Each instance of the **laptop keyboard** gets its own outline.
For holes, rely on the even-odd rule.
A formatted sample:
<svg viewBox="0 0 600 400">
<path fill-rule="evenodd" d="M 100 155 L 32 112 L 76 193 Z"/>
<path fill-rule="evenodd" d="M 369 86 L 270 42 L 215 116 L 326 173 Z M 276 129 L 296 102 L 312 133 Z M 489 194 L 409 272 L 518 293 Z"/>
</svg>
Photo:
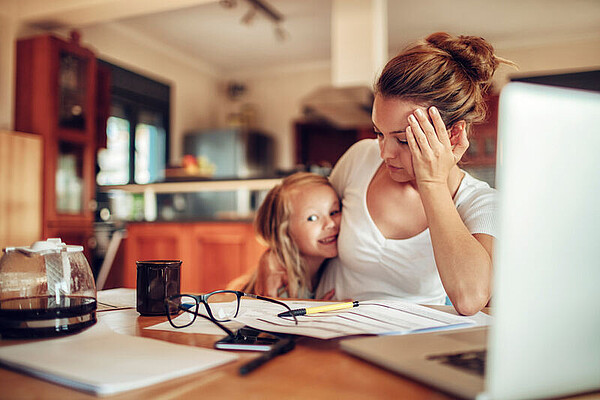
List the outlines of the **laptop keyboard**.
<svg viewBox="0 0 600 400">
<path fill-rule="evenodd" d="M 480 351 L 472 351 L 460 353 L 447 354 L 443 355 L 429 356 L 428 359 L 437 361 L 447 365 L 449 365 L 457 367 L 467 371 L 473 373 L 483 376 L 485 372 L 485 367 L 487 351 L 485 349 Z"/>
</svg>

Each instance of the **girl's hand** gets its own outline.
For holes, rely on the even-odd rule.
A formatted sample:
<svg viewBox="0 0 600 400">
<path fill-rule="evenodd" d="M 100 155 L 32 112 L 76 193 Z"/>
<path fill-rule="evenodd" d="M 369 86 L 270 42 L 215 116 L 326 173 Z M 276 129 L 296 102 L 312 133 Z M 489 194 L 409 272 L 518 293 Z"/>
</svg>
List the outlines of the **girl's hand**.
<svg viewBox="0 0 600 400">
<path fill-rule="evenodd" d="M 255 294 L 271 297 L 279 297 L 279 292 L 280 288 L 285 288 L 288 284 L 288 278 L 286 270 L 281 266 L 268 261 L 268 252 L 261 260 L 257 269 L 257 276 L 254 289 L 255 289 Z"/>
<path fill-rule="evenodd" d="M 335 293 L 335 289 L 331 289 L 331 290 L 324 294 L 320 300 L 326 300 L 326 301 L 330 300 L 334 297 Z"/>
<path fill-rule="evenodd" d="M 452 128 L 456 143 L 453 147 L 450 137 L 445 125 L 438 111 L 434 106 L 429 108 L 430 121 L 423 110 L 418 109 L 408 117 L 409 125 L 406 130 L 407 141 L 411 152 L 414 171 L 418 185 L 429 184 L 447 184 L 448 177 L 451 169 L 457 164 L 469 146 L 464 127 L 464 121 L 460 121 Z"/>
</svg>

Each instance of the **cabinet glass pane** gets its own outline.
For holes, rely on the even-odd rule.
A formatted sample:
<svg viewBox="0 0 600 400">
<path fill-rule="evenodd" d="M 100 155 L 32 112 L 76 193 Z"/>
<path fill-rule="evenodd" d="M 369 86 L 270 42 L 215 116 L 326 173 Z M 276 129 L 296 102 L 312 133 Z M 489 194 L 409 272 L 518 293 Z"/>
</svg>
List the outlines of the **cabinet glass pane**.
<svg viewBox="0 0 600 400">
<path fill-rule="evenodd" d="M 85 107 L 86 83 L 85 74 L 87 66 L 87 61 L 67 52 L 60 52 L 59 71 L 59 125 L 66 128 L 85 129 Z"/>
<path fill-rule="evenodd" d="M 113 116 L 107 119 L 107 147 L 98 151 L 98 162 L 100 170 L 97 175 L 97 183 L 100 185 L 112 185 L 127 184 L 129 181 L 129 172 L 130 162 L 129 158 L 130 138 L 130 123 L 125 119 Z"/>
<path fill-rule="evenodd" d="M 165 130 L 158 126 L 142 123 L 136 125 L 135 138 L 135 182 L 139 184 L 149 183 L 164 180 L 166 143 L 166 135 Z"/>
<path fill-rule="evenodd" d="M 56 187 L 56 211 L 59 213 L 78 214 L 83 211 L 83 171 L 82 167 L 83 161 L 83 148 L 66 142 L 59 142 L 59 152 L 57 160 L 56 179 L 55 183 Z"/>
</svg>

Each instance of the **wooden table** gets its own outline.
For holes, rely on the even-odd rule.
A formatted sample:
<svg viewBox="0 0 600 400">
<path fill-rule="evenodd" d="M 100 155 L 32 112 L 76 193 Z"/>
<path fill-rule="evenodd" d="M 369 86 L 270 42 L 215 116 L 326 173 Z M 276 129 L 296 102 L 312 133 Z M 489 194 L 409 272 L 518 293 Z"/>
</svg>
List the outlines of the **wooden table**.
<svg viewBox="0 0 600 400">
<path fill-rule="evenodd" d="M 452 399 L 453 397 L 355 358 L 339 350 L 339 340 L 321 340 L 303 337 L 298 339 L 296 347 L 293 351 L 275 358 L 246 376 L 239 376 L 238 367 L 259 353 L 239 352 L 240 360 L 216 368 L 140 389 L 101 398 L 114 399 L 240 399 L 393 399 Z M 218 336 L 142 329 L 149 326 L 165 321 L 166 317 L 142 317 L 133 309 L 98 312 L 99 318 L 119 333 L 132 334 L 187 345 L 211 348 Z M 44 381 L 0 367 L 0 399 L 98 399 L 98 397 Z M 16 344 L 18 341 L 2 340 L 0 345 Z"/>
</svg>

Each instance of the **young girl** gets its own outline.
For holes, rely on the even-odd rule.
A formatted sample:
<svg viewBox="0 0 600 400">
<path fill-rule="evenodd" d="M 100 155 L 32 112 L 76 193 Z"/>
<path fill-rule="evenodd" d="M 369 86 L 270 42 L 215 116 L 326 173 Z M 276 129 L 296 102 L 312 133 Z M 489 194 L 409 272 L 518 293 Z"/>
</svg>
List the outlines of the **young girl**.
<svg viewBox="0 0 600 400">
<path fill-rule="evenodd" d="M 320 275 L 320 268 L 326 259 L 337 256 L 337 240 L 341 216 L 341 205 L 337 195 L 327 178 L 313 173 L 299 172 L 285 178 L 281 183 L 270 190 L 257 212 L 255 223 L 255 229 L 259 240 L 269 248 L 261 256 L 258 268 L 254 271 L 241 290 L 252 293 L 259 293 L 273 297 L 314 298 L 314 294 Z"/>
</svg>

